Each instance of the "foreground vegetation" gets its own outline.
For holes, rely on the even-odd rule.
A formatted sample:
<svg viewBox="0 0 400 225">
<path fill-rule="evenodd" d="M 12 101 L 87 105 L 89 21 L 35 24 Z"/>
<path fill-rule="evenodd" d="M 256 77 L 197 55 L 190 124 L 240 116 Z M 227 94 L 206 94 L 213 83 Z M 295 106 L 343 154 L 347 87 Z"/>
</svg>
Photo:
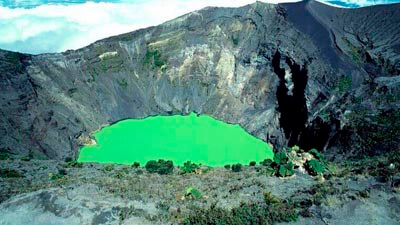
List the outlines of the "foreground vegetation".
<svg viewBox="0 0 400 225">
<path fill-rule="evenodd" d="M 120 209 L 120 223 L 133 216 L 140 216 L 154 224 L 161 224 L 161 221 L 176 224 L 270 224 L 300 220 L 299 219 L 319 217 L 323 210 L 340 207 L 347 202 L 359 199 L 366 201 L 378 190 L 389 190 L 389 194 L 394 195 L 399 192 L 400 153 L 394 152 L 379 156 L 345 160 L 341 162 L 328 162 L 321 153 L 315 150 L 305 151 L 295 146 L 289 149 L 284 149 L 276 153 L 273 160 L 265 160 L 258 163 L 252 162 L 247 165 L 238 164 L 228 165 L 223 168 L 213 168 L 188 161 L 180 166 L 175 166 L 172 161 L 164 160 L 150 161 L 142 166 L 138 163 L 134 163 L 130 166 L 124 165 L 80 163 L 68 158 L 65 162 L 32 159 L 13 155 L 5 151 L 1 151 L 0 180 L 0 203 L 15 195 L 44 189 L 73 187 L 73 189 L 93 184 L 102 195 L 126 201 L 141 201 L 155 203 L 158 214 L 152 215 L 142 212 L 138 213 L 137 208 Z"/>
</svg>

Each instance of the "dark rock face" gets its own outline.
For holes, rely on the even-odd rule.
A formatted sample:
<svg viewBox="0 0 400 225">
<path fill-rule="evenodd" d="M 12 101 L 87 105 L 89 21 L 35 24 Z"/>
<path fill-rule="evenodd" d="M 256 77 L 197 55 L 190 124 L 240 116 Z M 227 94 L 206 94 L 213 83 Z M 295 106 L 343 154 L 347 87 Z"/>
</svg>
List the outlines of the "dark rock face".
<svg viewBox="0 0 400 225">
<path fill-rule="evenodd" d="M 307 122 L 308 114 L 305 96 L 305 89 L 308 81 L 307 70 L 305 66 L 301 67 L 287 57 L 286 62 L 290 69 L 291 79 L 293 86 L 290 94 L 289 88 L 287 86 L 285 70 L 280 68 L 280 54 L 278 50 L 271 61 L 274 68 L 274 72 L 278 75 L 280 81 L 277 90 L 278 111 L 280 112 L 280 125 L 283 129 L 286 138 L 290 147 L 299 143 L 299 138 L 301 133 L 304 132 L 305 126 Z"/>
<path fill-rule="evenodd" d="M 399 143 L 399 120 L 392 120 L 398 116 L 400 97 L 400 53 L 400 5 L 377 6 L 359 9 L 345 9 L 333 8 L 314 1 L 276 5 L 257 3 L 239 8 L 209 8 L 191 13 L 160 25 L 102 40 L 82 49 L 56 54 L 27 55 L 0 50 L 0 148 L 8 148 L 15 153 L 40 155 L 56 159 L 76 156 L 80 145 L 89 141 L 90 134 L 101 127 L 126 118 L 141 118 L 152 115 L 165 114 L 186 114 L 192 112 L 207 114 L 227 122 L 238 123 L 255 136 L 270 142 L 277 148 L 298 144 L 304 148 L 337 149 L 345 151 L 345 147 L 358 145 L 371 154 L 371 149 L 378 152 L 398 146 L 393 143 Z M 372 134 L 374 143 L 364 143 Z M 385 145 L 377 145 L 384 140 Z"/>
</svg>

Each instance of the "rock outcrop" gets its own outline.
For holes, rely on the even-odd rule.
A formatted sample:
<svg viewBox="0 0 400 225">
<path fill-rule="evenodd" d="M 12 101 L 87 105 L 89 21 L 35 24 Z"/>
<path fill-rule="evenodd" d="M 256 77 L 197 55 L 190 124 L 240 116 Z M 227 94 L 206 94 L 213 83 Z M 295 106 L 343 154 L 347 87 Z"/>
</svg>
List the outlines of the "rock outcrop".
<svg viewBox="0 0 400 225">
<path fill-rule="evenodd" d="M 76 156 L 80 146 L 95 131 L 104 126 L 126 118 L 139 118 L 162 114 L 186 114 L 194 112 L 210 115 L 221 120 L 242 125 L 248 132 L 272 144 L 277 148 L 288 145 L 299 145 L 304 148 L 333 149 L 345 150 L 347 146 L 352 146 L 352 152 L 360 150 L 354 146 L 359 146 L 367 153 L 384 151 L 399 143 L 400 121 L 392 118 L 399 118 L 400 87 L 400 4 L 356 9 L 346 9 L 334 8 L 314 1 L 273 5 L 259 2 L 239 8 L 208 8 L 188 14 L 158 26 L 140 30 L 102 40 L 84 48 L 57 54 L 28 55 L 0 50 L 0 147 L 19 154 L 29 154 L 56 159 Z M 372 138 L 375 143 L 365 143 Z"/>
</svg>

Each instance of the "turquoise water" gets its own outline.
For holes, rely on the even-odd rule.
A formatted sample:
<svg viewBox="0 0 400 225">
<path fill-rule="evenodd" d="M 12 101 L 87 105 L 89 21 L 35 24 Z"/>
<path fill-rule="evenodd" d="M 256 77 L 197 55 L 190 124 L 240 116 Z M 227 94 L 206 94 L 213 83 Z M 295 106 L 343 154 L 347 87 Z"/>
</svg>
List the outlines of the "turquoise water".
<svg viewBox="0 0 400 225">
<path fill-rule="evenodd" d="M 150 117 L 143 119 L 130 119 L 122 121 L 104 128 L 93 135 L 98 143 L 94 146 L 84 146 L 81 150 L 78 161 L 83 162 L 117 163 L 124 164 L 131 164 L 136 161 L 144 165 L 147 161 L 152 160 L 163 159 L 172 160 L 175 164 L 180 165 L 189 160 L 193 162 L 211 166 L 222 166 L 227 164 L 238 163 L 247 164 L 252 161 L 261 161 L 267 158 L 273 159 L 273 153 L 268 144 L 246 132 L 243 128 L 238 125 L 228 124 L 205 115 L 197 115 L 193 113 L 186 116 L 179 115 L 171 116 L 160 116 Z"/>
</svg>

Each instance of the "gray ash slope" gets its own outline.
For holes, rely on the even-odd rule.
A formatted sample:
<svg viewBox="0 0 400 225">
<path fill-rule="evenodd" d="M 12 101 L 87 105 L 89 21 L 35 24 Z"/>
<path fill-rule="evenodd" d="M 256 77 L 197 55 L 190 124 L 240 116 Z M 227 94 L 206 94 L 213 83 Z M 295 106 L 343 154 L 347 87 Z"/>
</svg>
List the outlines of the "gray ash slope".
<svg viewBox="0 0 400 225">
<path fill-rule="evenodd" d="M 80 145 L 86 142 L 92 132 L 104 126 L 126 118 L 141 118 L 153 115 L 186 114 L 192 112 L 207 114 L 224 121 L 241 124 L 247 131 L 279 148 L 283 146 L 297 144 L 307 149 L 314 147 L 322 150 L 341 151 L 370 154 L 385 151 L 400 142 L 399 112 L 400 90 L 400 4 L 353 9 L 334 8 L 314 1 L 274 5 L 259 2 L 239 8 L 208 8 L 188 14 L 158 26 L 140 30 L 102 40 L 82 49 L 56 54 L 29 55 L 0 50 L 0 147 L 17 154 L 30 154 L 56 159 L 76 157 Z"/>
</svg>

